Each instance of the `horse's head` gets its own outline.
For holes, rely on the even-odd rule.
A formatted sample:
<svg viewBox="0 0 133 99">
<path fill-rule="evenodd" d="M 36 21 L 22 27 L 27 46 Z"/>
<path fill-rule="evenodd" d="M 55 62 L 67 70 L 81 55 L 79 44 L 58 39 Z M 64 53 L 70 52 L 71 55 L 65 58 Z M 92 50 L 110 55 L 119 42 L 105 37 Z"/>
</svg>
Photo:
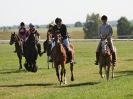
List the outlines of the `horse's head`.
<svg viewBox="0 0 133 99">
<path fill-rule="evenodd" d="M 12 45 L 12 44 L 17 42 L 19 39 L 16 33 L 14 32 L 15 33 L 11 33 L 10 42 L 9 44 Z"/>
<path fill-rule="evenodd" d="M 35 33 L 31 33 L 29 36 L 27 41 L 25 41 L 31 44 L 34 44 L 35 45 L 37 41 L 37 37 Z"/>
<path fill-rule="evenodd" d="M 109 48 L 107 40 L 103 39 L 105 40 L 101 40 L 101 50 L 103 55 L 110 55 L 111 53 L 110 52 L 110 48 Z"/>
<path fill-rule="evenodd" d="M 61 44 L 62 40 L 62 37 L 60 33 L 56 33 L 55 37 L 55 41 L 57 44 Z"/>
</svg>

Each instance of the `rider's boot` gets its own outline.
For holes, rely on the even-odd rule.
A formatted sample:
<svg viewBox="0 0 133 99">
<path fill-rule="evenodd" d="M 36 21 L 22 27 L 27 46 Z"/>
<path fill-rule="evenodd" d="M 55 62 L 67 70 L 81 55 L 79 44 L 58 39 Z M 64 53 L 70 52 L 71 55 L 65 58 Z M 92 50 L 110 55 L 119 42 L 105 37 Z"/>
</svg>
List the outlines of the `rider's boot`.
<svg viewBox="0 0 133 99">
<path fill-rule="evenodd" d="M 41 46 L 39 42 L 37 45 L 39 56 L 42 56 L 41 50 Z"/>
</svg>

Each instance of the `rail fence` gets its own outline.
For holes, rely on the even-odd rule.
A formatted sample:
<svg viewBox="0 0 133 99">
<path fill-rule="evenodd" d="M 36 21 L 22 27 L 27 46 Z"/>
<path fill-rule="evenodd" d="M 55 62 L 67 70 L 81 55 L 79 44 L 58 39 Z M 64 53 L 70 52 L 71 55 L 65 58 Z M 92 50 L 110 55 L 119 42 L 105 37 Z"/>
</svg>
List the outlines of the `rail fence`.
<svg viewBox="0 0 133 99">
<path fill-rule="evenodd" d="M 71 42 L 96 42 L 100 40 L 101 39 L 70 39 Z M 133 39 L 113 39 L 113 41 L 133 41 Z M 10 40 L 0 40 L 0 44 L 9 44 Z M 42 43 L 46 40 L 40 40 L 40 43 Z"/>
</svg>

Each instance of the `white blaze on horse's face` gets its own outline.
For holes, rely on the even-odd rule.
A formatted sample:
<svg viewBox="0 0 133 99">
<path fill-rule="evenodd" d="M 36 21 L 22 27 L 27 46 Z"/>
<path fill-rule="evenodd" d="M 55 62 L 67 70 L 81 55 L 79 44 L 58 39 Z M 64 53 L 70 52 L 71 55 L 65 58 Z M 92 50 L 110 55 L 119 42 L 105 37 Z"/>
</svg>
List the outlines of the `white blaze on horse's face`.
<svg viewBox="0 0 133 99">
<path fill-rule="evenodd" d="M 104 56 L 107 52 L 107 41 L 106 40 L 102 40 L 101 42 L 102 54 L 104 54 Z"/>
</svg>

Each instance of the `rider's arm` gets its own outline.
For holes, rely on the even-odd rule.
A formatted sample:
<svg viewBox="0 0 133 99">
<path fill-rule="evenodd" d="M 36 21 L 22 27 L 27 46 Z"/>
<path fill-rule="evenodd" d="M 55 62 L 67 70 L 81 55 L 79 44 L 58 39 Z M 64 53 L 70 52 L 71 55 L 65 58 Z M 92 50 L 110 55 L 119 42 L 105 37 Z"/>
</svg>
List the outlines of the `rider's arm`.
<svg viewBox="0 0 133 99">
<path fill-rule="evenodd" d="M 111 26 L 109 28 L 109 37 L 112 37 L 113 33 L 113 30 Z"/>
<path fill-rule="evenodd" d="M 99 26 L 98 29 L 98 35 L 100 39 L 102 37 L 101 30 L 101 26 Z"/>
</svg>

